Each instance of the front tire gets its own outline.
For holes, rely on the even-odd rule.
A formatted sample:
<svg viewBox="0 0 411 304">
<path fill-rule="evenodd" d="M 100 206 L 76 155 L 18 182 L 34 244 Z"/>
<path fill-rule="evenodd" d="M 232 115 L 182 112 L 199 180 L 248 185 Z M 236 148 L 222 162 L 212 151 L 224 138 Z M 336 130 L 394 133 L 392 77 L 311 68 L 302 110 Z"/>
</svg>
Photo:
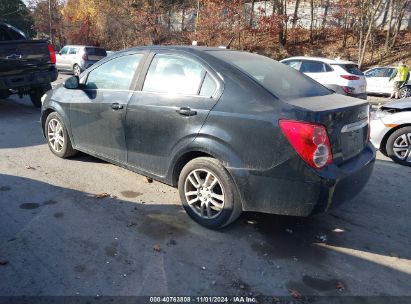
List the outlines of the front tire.
<svg viewBox="0 0 411 304">
<path fill-rule="evenodd" d="M 77 151 L 73 149 L 67 130 L 60 115 L 55 112 L 51 112 L 48 116 L 46 120 L 44 128 L 47 141 L 50 149 L 52 153 L 61 158 L 66 158 L 76 155 Z"/>
<path fill-rule="evenodd" d="M 79 65 L 75 64 L 73 67 L 73 72 L 75 76 L 79 76 L 81 73 L 81 69 Z"/>
<path fill-rule="evenodd" d="M 208 157 L 199 157 L 187 163 L 184 167 L 179 177 L 178 187 L 181 201 L 188 215 L 195 221 L 201 225 L 211 229 L 218 229 L 228 225 L 237 219 L 241 213 L 242 209 L 236 187 L 231 177 L 228 172 L 218 160 Z"/>
<path fill-rule="evenodd" d="M 393 132 L 388 139 L 386 146 L 387 156 L 391 158 L 395 162 L 407 166 L 411 166 L 411 127 L 403 127 Z"/>
</svg>

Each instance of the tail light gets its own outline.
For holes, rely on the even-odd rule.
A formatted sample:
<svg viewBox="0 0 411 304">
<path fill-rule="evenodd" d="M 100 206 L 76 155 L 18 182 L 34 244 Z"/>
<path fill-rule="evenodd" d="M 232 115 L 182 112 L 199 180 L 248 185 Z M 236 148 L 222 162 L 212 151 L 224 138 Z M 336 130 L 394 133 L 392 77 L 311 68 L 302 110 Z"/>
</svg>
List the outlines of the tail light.
<svg viewBox="0 0 411 304">
<path fill-rule="evenodd" d="M 343 89 L 345 93 L 350 94 L 348 93 L 352 93 L 356 90 L 354 88 L 345 86 L 341 86 L 342 90 Z"/>
<path fill-rule="evenodd" d="M 86 61 L 88 60 L 88 56 L 86 52 L 85 51 L 82 55 L 82 59 Z"/>
<path fill-rule="evenodd" d="M 341 77 L 348 80 L 358 80 L 361 78 L 357 76 L 347 75 L 340 75 L 340 77 Z"/>
<path fill-rule="evenodd" d="M 281 130 L 295 150 L 305 162 L 313 168 L 320 169 L 327 165 L 332 163 L 332 158 L 331 147 L 325 126 L 319 124 L 288 120 L 280 120 L 279 123 Z"/>
<path fill-rule="evenodd" d="M 56 53 L 54 48 L 52 44 L 50 43 L 48 43 L 48 49 L 50 57 L 50 60 L 52 64 L 56 64 Z"/>
</svg>

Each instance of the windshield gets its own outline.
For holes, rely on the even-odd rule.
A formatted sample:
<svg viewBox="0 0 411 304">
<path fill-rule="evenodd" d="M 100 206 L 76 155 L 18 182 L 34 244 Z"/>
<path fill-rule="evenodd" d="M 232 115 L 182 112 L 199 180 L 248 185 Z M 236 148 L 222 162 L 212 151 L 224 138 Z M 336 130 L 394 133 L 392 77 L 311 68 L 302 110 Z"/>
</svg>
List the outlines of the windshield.
<svg viewBox="0 0 411 304">
<path fill-rule="evenodd" d="M 245 73 L 250 76 L 262 85 L 273 94 L 278 97 L 284 99 L 290 99 L 317 96 L 321 96 L 331 94 L 331 91 L 315 81 L 290 67 L 264 56 L 244 52 L 234 51 L 210 51 L 210 54 L 218 58 L 235 66 Z"/>
</svg>

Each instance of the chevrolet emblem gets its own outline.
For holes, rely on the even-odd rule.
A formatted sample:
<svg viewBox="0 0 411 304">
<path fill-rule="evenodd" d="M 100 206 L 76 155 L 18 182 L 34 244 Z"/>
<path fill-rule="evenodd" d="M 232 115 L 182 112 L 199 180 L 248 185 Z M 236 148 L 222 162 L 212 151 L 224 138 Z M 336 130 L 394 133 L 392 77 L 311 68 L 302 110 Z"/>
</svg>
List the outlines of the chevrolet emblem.
<svg viewBox="0 0 411 304">
<path fill-rule="evenodd" d="M 10 54 L 12 55 L 6 56 L 6 59 L 11 60 L 21 59 L 22 57 L 22 55 L 14 54 Z"/>
</svg>

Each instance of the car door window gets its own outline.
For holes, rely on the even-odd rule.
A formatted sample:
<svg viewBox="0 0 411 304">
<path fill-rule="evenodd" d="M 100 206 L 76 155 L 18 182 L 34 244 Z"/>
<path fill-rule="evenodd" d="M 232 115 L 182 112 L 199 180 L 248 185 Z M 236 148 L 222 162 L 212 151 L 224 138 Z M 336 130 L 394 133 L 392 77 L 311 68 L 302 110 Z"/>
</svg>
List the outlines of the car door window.
<svg viewBox="0 0 411 304">
<path fill-rule="evenodd" d="M 85 86 L 86 89 L 102 89 L 125 90 L 129 90 L 134 75 L 137 68 L 143 57 L 143 54 L 134 54 L 132 55 L 126 55 L 121 57 L 115 58 L 105 63 L 93 70 L 88 74 L 87 80 Z"/>
<path fill-rule="evenodd" d="M 70 55 L 74 55 L 77 54 L 78 50 L 78 48 L 70 48 L 69 53 Z"/>
<path fill-rule="evenodd" d="M 216 90 L 216 84 L 215 82 L 209 74 L 207 73 L 205 76 L 200 92 L 199 96 L 211 97 L 214 93 Z"/>
<path fill-rule="evenodd" d="M 395 70 L 396 69 L 391 68 L 387 68 L 385 71 L 384 77 L 391 77 Z"/>
<path fill-rule="evenodd" d="M 67 47 L 63 47 L 63 49 L 61 49 L 60 54 L 60 55 L 64 55 L 68 53 L 69 48 Z"/>
<path fill-rule="evenodd" d="M 281 62 L 288 66 L 293 68 L 297 70 L 299 70 L 301 66 L 301 61 L 292 60 L 283 62 Z"/>
<path fill-rule="evenodd" d="M 143 91 L 149 92 L 178 94 L 197 95 L 204 75 L 204 69 L 200 64 L 190 59 L 174 55 L 169 55 L 157 54 L 152 61 L 149 69 L 147 73 L 143 88 Z"/>
<path fill-rule="evenodd" d="M 371 71 L 367 72 L 367 75 L 365 76 L 372 77 L 386 77 L 384 76 L 385 72 L 386 72 L 384 68 L 375 68 L 377 69 L 369 70 Z"/>
<path fill-rule="evenodd" d="M 303 61 L 301 67 L 300 71 L 304 73 L 318 73 L 325 72 L 325 68 L 323 63 L 322 62 L 310 61 Z"/>
</svg>

